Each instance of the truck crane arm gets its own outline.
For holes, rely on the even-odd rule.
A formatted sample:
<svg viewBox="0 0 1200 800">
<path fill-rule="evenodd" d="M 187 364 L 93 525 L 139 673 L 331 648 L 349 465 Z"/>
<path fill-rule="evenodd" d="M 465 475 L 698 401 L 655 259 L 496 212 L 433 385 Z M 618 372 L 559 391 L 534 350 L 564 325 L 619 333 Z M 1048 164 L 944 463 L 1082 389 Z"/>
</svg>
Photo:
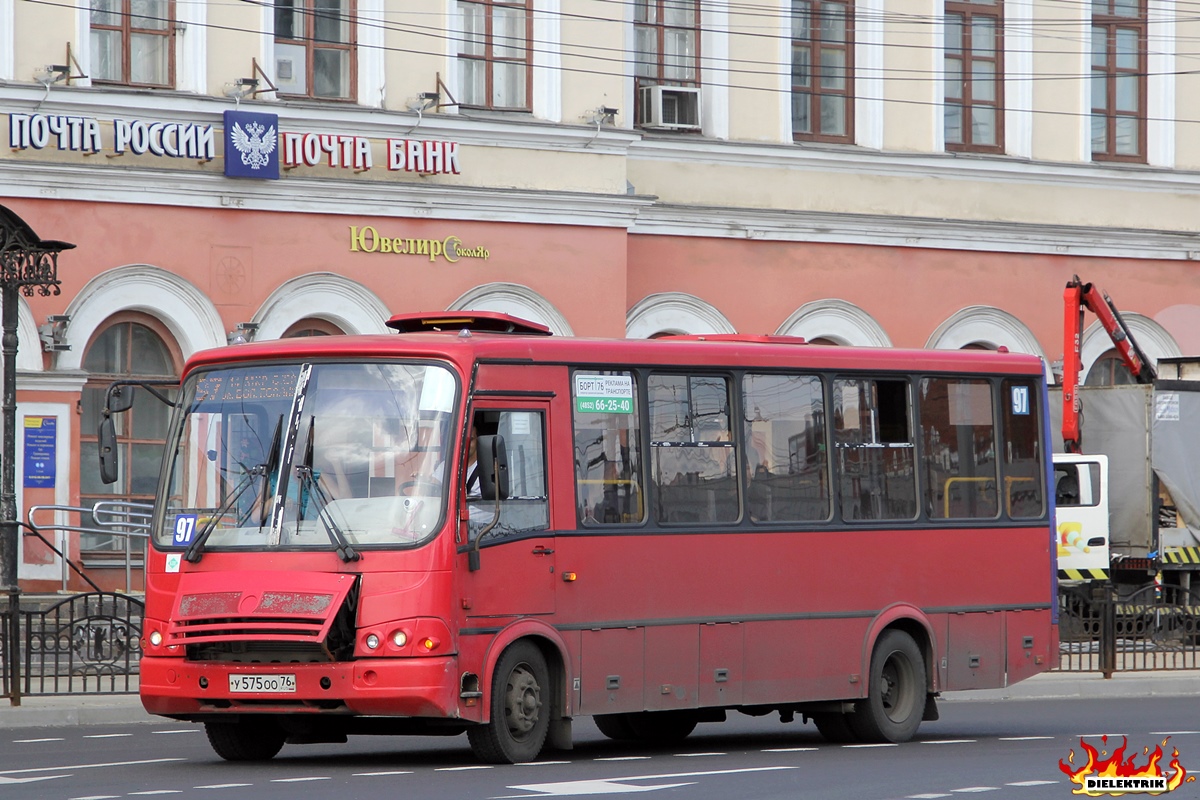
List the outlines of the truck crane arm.
<svg viewBox="0 0 1200 800">
<path fill-rule="evenodd" d="M 1066 453 L 1080 453 L 1080 420 L 1081 406 L 1077 393 L 1081 369 L 1081 343 L 1084 325 L 1084 311 L 1089 310 L 1097 316 L 1133 377 L 1140 384 L 1151 384 L 1156 376 L 1154 368 L 1133 337 L 1108 294 L 1089 283 L 1082 283 L 1077 275 L 1072 277 L 1064 291 L 1063 421 L 1062 432 Z"/>
</svg>

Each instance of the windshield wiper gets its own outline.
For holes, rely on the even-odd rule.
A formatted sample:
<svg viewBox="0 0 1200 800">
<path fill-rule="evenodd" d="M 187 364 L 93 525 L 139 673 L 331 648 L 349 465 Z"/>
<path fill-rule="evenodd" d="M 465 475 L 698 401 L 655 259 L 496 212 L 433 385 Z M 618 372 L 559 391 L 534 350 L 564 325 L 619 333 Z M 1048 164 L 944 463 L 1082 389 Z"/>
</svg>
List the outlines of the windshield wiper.
<svg viewBox="0 0 1200 800">
<path fill-rule="evenodd" d="M 225 502 L 209 519 L 202 530 L 193 539 L 184 552 L 183 558 L 190 563 L 198 563 L 202 556 L 202 547 L 218 523 L 233 507 L 250 486 L 255 483 L 256 478 L 265 474 L 266 465 L 258 465 L 247 471 L 240 480 Z"/>
<path fill-rule="evenodd" d="M 295 468 L 297 476 L 301 481 L 301 490 L 297 499 L 297 521 L 302 520 L 305 508 L 304 490 L 307 489 L 314 494 L 318 503 L 318 516 L 339 557 L 346 563 L 360 560 L 361 556 L 353 547 L 328 510 L 329 497 L 322 484 L 320 474 L 313 471 L 313 449 L 315 417 L 311 417 L 303 463 Z"/>
<path fill-rule="evenodd" d="M 190 563 L 198 563 L 202 556 L 202 548 L 220 520 L 230 511 L 238 500 L 255 481 L 259 477 L 263 477 L 263 487 L 262 496 L 258 503 L 260 507 L 259 528 L 265 516 L 265 504 L 270 493 L 266 489 L 271 474 L 278 459 L 277 454 L 283 419 L 281 414 L 275 429 L 271 451 L 265 464 L 257 465 L 246 471 L 226 500 L 184 551 L 183 558 Z M 255 509 L 253 503 L 246 515 L 237 520 L 238 527 L 243 526 Z"/>
</svg>

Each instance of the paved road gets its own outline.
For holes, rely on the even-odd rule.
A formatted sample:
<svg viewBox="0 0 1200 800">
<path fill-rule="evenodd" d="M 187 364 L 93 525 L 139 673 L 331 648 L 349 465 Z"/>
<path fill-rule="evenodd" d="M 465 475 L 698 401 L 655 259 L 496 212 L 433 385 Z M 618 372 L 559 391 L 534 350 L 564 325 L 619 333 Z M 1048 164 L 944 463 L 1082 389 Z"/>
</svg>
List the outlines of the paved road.
<svg viewBox="0 0 1200 800">
<path fill-rule="evenodd" d="M 703 725 L 685 743 L 669 748 L 633 747 L 605 740 L 586 719 L 577 722 L 574 751 L 548 754 L 536 764 L 488 767 L 475 762 L 464 738 L 352 738 L 348 745 L 288 746 L 274 761 L 257 765 L 225 763 L 212 754 L 199 727 L 168 721 L 0 729 L 0 795 L 6 800 L 92 800 L 173 795 L 182 799 L 294 800 L 299 792 L 308 800 L 393 797 L 474 800 L 658 792 L 675 800 L 727 800 L 731 797 L 839 800 L 949 800 L 978 794 L 1017 800 L 1067 800 L 1073 787 L 1057 765 L 1073 751 L 1080 765 L 1083 740 L 1109 753 L 1123 733 L 1141 766 L 1159 741 L 1178 748 L 1183 766 L 1200 774 L 1200 727 L 1193 704 L 1174 697 L 1092 697 L 1027 701 L 959 697 L 942 704 L 942 720 L 923 724 L 917 740 L 900 746 L 841 746 L 824 743 L 811 725 L 735 715 L 726 724 Z M 1180 798 L 1198 796 L 1193 783 L 1178 794 Z"/>
</svg>

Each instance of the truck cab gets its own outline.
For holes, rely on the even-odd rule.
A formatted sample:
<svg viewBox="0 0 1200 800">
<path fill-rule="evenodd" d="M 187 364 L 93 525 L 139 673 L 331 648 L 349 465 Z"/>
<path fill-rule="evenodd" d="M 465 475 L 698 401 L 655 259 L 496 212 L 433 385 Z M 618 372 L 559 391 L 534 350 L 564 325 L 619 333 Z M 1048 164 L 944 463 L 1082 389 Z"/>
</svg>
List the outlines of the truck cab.
<svg viewBox="0 0 1200 800">
<path fill-rule="evenodd" d="M 1057 552 L 1059 576 L 1061 581 L 1103 579 L 1108 576 L 1110 553 L 1108 479 L 1108 457 L 1103 455 L 1062 454 L 1056 452 L 1053 457 Z"/>
</svg>

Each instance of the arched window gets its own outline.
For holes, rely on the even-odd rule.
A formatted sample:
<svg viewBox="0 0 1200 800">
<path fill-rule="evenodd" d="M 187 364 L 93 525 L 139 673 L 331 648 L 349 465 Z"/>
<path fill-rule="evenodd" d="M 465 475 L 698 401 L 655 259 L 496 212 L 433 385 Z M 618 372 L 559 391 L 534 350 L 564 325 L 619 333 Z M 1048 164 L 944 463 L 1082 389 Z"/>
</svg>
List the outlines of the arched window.
<svg viewBox="0 0 1200 800">
<path fill-rule="evenodd" d="M 1137 382 L 1116 350 L 1109 350 L 1096 359 L 1086 375 L 1085 385 L 1109 386 L 1114 385 L 1131 385 Z"/>
<path fill-rule="evenodd" d="M 129 411 L 114 416 L 121 476 L 113 485 L 104 484 L 99 478 L 97 430 L 107 389 L 114 380 L 129 379 L 160 380 L 178 378 L 180 362 L 166 342 L 170 335 L 162 325 L 150 318 L 132 314 L 114 316 L 93 338 L 83 359 L 83 367 L 89 374 L 82 393 L 80 441 L 80 505 L 89 508 L 100 500 L 153 501 L 171 408 L 143 389 L 136 390 L 133 407 Z M 80 537 L 80 550 L 86 555 L 125 550 L 125 540 L 121 535 L 84 534 Z M 93 527 L 95 521 L 85 516 L 83 526 Z M 137 553 L 142 548 L 135 541 L 132 548 Z M 165 393 L 173 398 L 174 390 Z"/>
<path fill-rule="evenodd" d="M 322 319 L 312 318 L 305 318 L 294 323 L 287 328 L 280 338 L 291 338 L 315 336 L 344 335 L 345 332 L 332 323 Z"/>
</svg>

